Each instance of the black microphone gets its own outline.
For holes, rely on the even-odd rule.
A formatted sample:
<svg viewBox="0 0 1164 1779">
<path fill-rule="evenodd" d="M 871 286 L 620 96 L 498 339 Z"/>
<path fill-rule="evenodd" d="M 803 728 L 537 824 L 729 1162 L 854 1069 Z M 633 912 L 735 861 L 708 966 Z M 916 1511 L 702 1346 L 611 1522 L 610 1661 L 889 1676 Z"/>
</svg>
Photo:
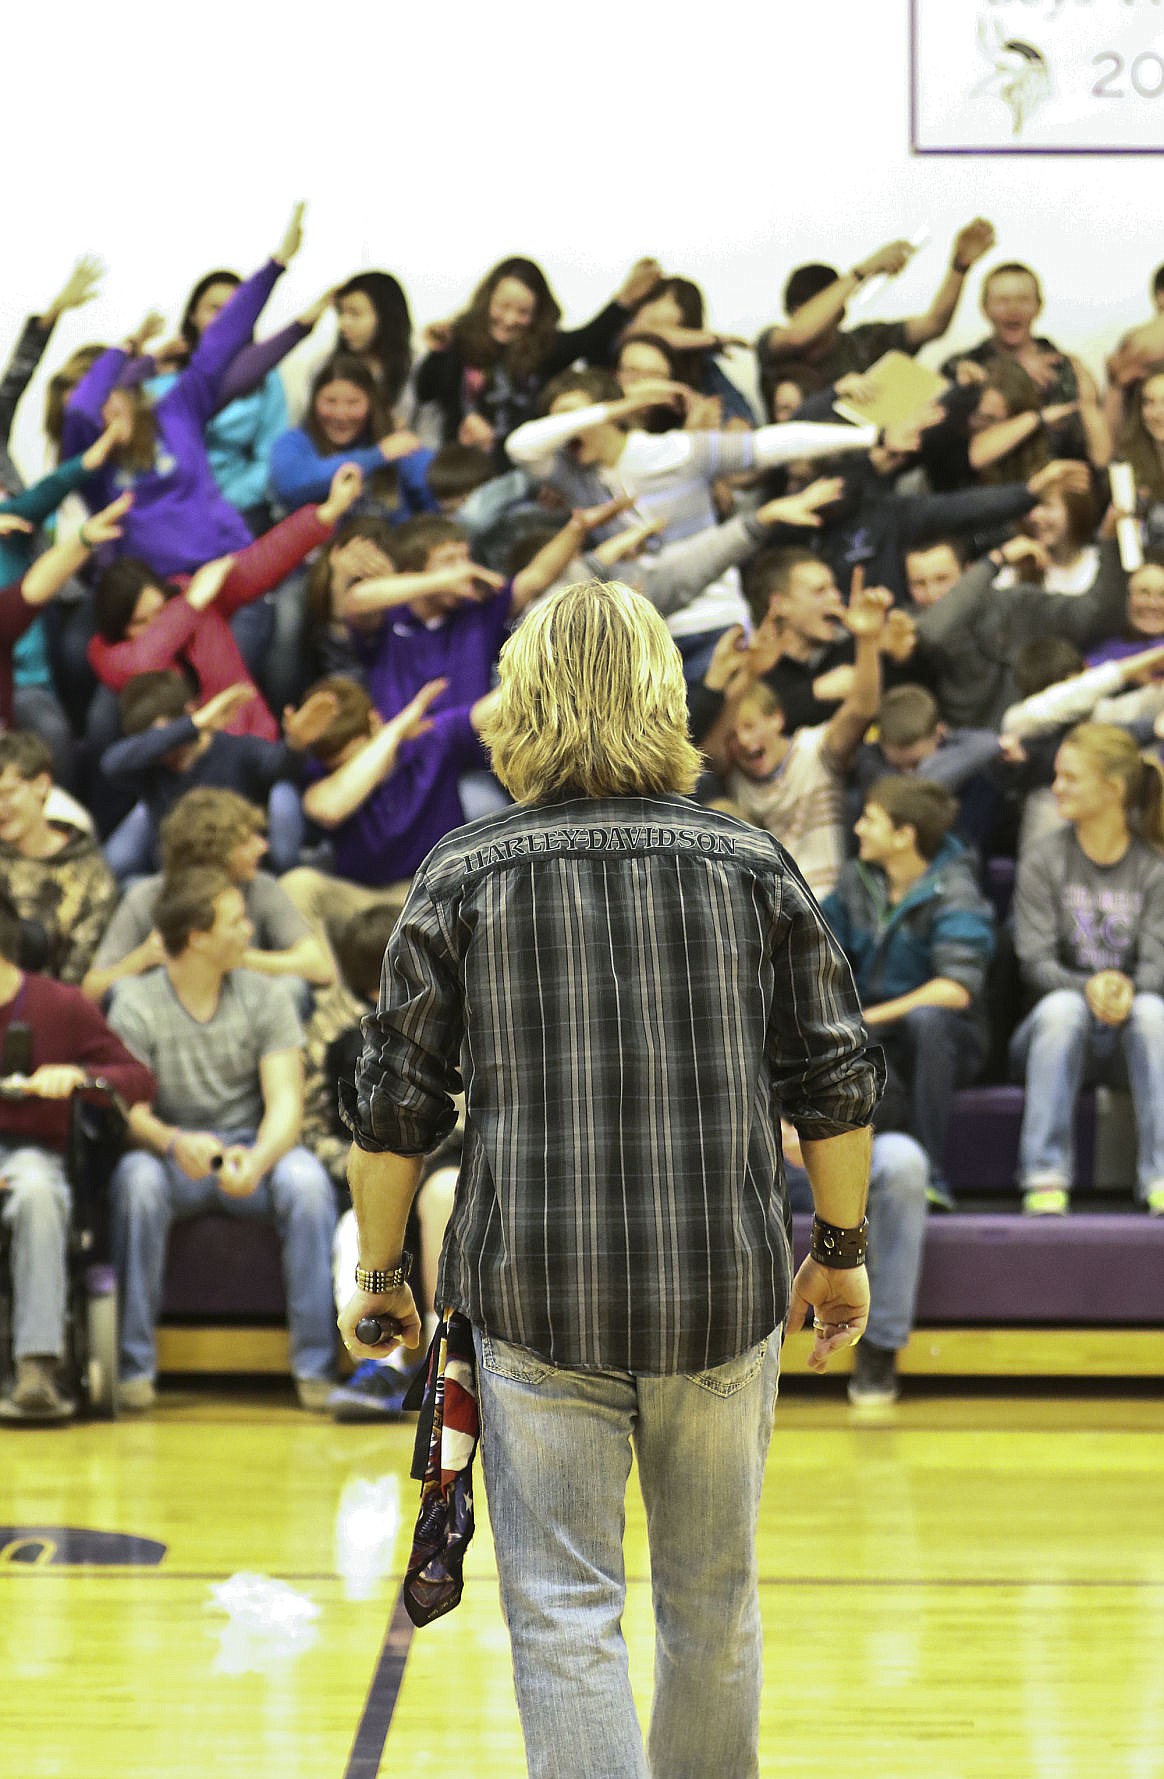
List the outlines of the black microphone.
<svg viewBox="0 0 1164 1779">
<path fill-rule="evenodd" d="M 393 1317 L 363 1316 L 357 1323 L 355 1331 L 357 1339 L 366 1346 L 375 1346 L 384 1344 L 400 1335 L 403 1324 Z"/>
</svg>

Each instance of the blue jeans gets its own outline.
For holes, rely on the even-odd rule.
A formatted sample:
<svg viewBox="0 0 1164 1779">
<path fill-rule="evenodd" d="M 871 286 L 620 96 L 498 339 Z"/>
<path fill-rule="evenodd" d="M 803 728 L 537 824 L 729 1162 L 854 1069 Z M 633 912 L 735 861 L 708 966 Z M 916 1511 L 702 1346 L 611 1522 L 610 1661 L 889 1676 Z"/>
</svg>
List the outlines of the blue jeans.
<svg viewBox="0 0 1164 1779">
<path fill-rule="evenodd" d="M 29 1144 L 8 1145 L 0 1141 L 0 1175 L 7 1183 L 7 1190 L 0 1191 L 0 1216 L 10 1232 L 10 1256 L 13 1310 L 13 1352 L 17 1360 L 31 1355 L 60 1357 L 64 1354 L 67 1275 L 67 1249 L 71 1198 L 62 1158 L 54 1152 Z"/>
<path fill-rule="evenodd" d="M 331 1284 L 331 1247 L 336 1221 L 335 1193 L 325 1168 L 304 1148 L 294 1148 L 281 1158 L 248 1198 L 234 1198 L 222 1190 L 214 1173 L 194 1182 L 173 1162 L 139 1150 L 125 1154 L 117 1164 L 111 1180 L 112 1245 L 122 1299 L 121 1372 L 123 1379 L 153 1376 L 156 1369 L 155 1329 L 162 1302 L 167 1241 L 172 1221 L 210 1212 L 274 1222 L 280 1235 L 293 1371 L 297 1378 L 327 1379 L 334 1374 L 335 1321 Z M 222 1134 L 223 1145 L 250 1141 L 250 1133 Z"/>
<path fill-rule="evenodd" d="M 895 1351 L 905 1347 L 913 1326 L 926 1227 L 929 1166 L 925 1153 L 913 1138 L 902 1133 L 884 1133 L 874 1136 L 868 1202 L 869 1231 L 868 1254 L 871 1305 L 866 1334 L 872 1344 Z M 795 1210 L 812 1211 L 812 1197 L 807 1175 L 800 1167 L 787 1167 L 790 1200 Z"/>
<path fill-rule="evenodd" d="M 503 1605 L 513 1649 L 515 1683 L 530 1779 L 753 1779 L 758 1772 L 758 1725 L 762 1673 L 755 1530 L 778 1385 L 780 1331 L 730 1363 L 696 1375 L 659 1377 L 557 1368 L 537 1354 L 476 1331 L 483 1464 Z M 646 1757 L 634 1705 L 620 1620 L 625 1598 L 623 1533 L 633 1441 L 647 1517 L 656 1631 L 655 1690 Z"/>
<path fill-rule="evenodd" d="M 948 1132 L 956 1088 L 970 1084 L 981 1068 L 984 1052 L 983 1035 L 974 1021 L 961 1012 L 941 1007 L 922 1007 L 875 1031 L 876 1040 L 883 1045 L 888 1063 L 902 1080 L 909 1098 L 909 1127 L 929 1159 L 936 1187 L 944 1190 Z"/>
<path fill-rule="evenodd" d="M 1025 1074 L 1025 1101 L 1019 1148 L 1019 1183 L 1023 1190 L 1049 1185 L 1070 1189 L 1075 1177 L 1074 1122 L 1078 1094 L 1085 1081 L 1130 1088 L 1135 1109 L 1138 1139 L 1137 1196 L 1143 1200 L 1151 1187 L 1164 1183 L 1164 998 L 1152 993 L 1135 994 L 1128 1020 L 1119 1028 L 1107 1027 L 1094 1018 L 1081 991 L 1059 990 L 1045 995 L 1018 1028 L 1011 1042 L 1010 1057 L 1015 1074 Z"/>
</svg>

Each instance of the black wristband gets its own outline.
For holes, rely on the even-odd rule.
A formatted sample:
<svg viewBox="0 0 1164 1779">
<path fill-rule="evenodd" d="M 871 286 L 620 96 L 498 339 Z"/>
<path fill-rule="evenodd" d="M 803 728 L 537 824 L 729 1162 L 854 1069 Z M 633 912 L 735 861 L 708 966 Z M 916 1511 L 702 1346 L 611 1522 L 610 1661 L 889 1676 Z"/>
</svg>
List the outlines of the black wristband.
<svg viewBox="0 0 1164 1779">
<path fill-rule="evenodd" d="M 830 1269 L 852 1269 L 865 1265 L 869 1224 L 867 1217 L 857 1226 L 848 1228 L 838 1227 L 814 1215 L 811 1231 L 810 1256 L 817 1263 Z"/>
</svg>

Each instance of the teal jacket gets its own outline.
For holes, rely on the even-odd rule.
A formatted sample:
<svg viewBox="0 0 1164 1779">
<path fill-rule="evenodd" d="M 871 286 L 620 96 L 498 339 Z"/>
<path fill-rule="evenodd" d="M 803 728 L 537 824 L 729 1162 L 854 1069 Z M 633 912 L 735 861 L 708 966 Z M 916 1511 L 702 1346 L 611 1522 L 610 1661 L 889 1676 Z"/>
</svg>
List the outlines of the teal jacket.
<svg viewBox="0 0 1164 1779">
<path fill-rule="evenodd" d="M 880 869 L 852 859 L 845 866 L 837 885 L 821 906 L 826 919 L 848 957 L 862 1003 L 867 1006 L 911 992 L 937 976 L 950 979 L 967 988 L 973 1008 L 979 1005 L 995 943 L 995 911 L 979 887 L 970 854 L 960 840 L 949 836 L 924 874 L 895 906 L 889 903 L 887 879 Z"/>
<path fill-rule="evenodd" d="M 77 455 L 25 490 L 0 501 L 0 513 L 21 516 L 39 528 L 54 513 L 67 496 L 84 484 L 88 474 Z M 51 683 L 44 618 L 39 616 L 14 645 L 13 654 L 15 681 L 17 685 L 39 685 Z M 37 542 L 33 534 L 16 531 L 0 535 L 0 587 L 6 587 L 21 580 L 34 559 Z"/>
</svg>

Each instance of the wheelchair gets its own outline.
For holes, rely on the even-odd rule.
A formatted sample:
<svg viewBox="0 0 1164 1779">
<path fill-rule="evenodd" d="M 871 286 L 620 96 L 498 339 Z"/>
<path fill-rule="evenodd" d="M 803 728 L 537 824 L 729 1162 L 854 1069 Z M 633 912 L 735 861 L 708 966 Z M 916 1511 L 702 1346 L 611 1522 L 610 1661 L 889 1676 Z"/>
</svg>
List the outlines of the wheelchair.
<svg viewBox="0 0 1164 1779">
<path fill-rule="evenodd" d="M 76 1397 L 78 1416 L 106 1420 L 117 1417 L 118 1303 L 116 1279 L 110 1259 L 108 1220 L 108 1180 L 120 1150 L 126 1108 L 106 1081 L 95 1077 L 72 1100 L 65 1170 L 73 1197 L 66 1258 L 67 1271 L 65 1349 L 61 1375 Z M 6 1384 L 13 1371 L 11 1287 L 7 1253 L 8 1233 L 0 1223 L 0 1373 Z M 0 1100 L 23 1098 L 18 1077 L 0 1081 Z"/>
</svg>

